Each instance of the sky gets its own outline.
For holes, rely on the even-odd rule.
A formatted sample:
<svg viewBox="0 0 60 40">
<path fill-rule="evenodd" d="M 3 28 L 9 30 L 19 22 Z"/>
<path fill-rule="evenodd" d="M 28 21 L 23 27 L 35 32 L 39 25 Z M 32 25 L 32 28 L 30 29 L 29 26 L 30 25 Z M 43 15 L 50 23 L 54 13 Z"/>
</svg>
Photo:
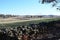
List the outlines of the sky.
<svg viewBox="0 0 60 40">
<path fill-rule="evenodd" d="M 42 4 L 38 2 L 40 0 L 0 0 L 0 14 L 5 14 L 18 15 L 60 15 L 60 11 L 55 9 L 57 8 L 56 7 L 52 7 L 52 4 L 51 6 L 52 3 L 48 4 L 44 3 L 46 4 Z"/>
</svg>

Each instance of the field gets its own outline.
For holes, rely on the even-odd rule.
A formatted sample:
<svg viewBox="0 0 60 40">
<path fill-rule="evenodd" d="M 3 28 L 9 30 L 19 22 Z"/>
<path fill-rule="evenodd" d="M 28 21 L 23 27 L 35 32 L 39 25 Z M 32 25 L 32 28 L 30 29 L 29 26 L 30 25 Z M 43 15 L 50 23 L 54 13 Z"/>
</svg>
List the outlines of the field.
<svg viewBox="0 0 60 40">
<path fill-rule="evenodd" d="M 47 22 L 60 20 L 60 18 L 37 18 L 35 19 L 24 20 L 12 19 L 14 20 L 10 19 L 3 19 L 5 20 L 0 19 L 0 27 L 17 27 L 23 25 L 29 25 L 31 23 L 35 23 L 36 24 L 42 22 Z"/>
<path fill-rule="evenodd" d="M 54 20 L 58 20 L 55 18 L 31 18 L 26 20 L 22 19 L 24 20 L 12 18 L 4 18 L 6 19 L 0 18 L 0 24 L 6 24 L 11 23 L 22 22 L 26 22 L 31 21 L 29 22 L 34 21 L 47 21 L 45 20 L 49 21 Z"/>
<path fill-rule="evenodd" d="M 46 18 L 33 18 L 26 20 L 17 19 L 13 18 L 4 18 L 6 19 L 0 18 L 0 22 L 1 24 L 4 23 L 10 23 L 21 22 L 31 21 L 38 20 L 46 19 Z M 50 18 L 47 18 L 47 20 L 48 19 Z"/>
</svg>

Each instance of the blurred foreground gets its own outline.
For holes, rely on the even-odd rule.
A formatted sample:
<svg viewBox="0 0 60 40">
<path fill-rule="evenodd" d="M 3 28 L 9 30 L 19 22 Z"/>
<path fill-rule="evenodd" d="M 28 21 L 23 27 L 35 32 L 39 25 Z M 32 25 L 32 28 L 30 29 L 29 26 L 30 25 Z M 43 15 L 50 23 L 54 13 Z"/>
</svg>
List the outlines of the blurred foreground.
<svg viewBox="0 0 60 40">
<path fill-rule="evenodd" d="M 0 28 L 0 40 L 59 40 L 60 38 L 60 20 L 55 21 L 45 22 L 40 22 L 36 24 L 37 23 L 31 23 L 28 25 L 21 25 L 13 28 L 13 27 L 4 28 Z"/>
</svg>

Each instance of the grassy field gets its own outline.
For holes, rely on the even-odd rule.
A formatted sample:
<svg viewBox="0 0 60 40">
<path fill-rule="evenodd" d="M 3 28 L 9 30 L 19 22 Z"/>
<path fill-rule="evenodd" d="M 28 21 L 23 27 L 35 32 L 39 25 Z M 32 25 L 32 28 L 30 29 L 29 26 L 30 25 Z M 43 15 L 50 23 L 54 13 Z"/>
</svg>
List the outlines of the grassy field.
<svg viewBox="0 0 60 40">
<path fill-rule="evenodd" d="M 0 18 L 0 24 L 4 23 L 2 24 L 10 23 L 21 22 L 33 21 L 40 20 L 50 19 L 52 18 L 31 18 L 27 20 L 16 19 L 12 18 L 6 18 L 4 19 Z"/>
<path fill-rule="evenodd" d="M 0 27 L 17 27 L 21 25 L 29 25 L 31 23 L 35 23 L 46 22 L 55 21 L 60 20 L 60 18 L 39 18 L 41 19 L 37 19 L 25 20 L 20 20 L 18 21 L 19 20 L 15 21 L 10 22 L 12 21 L 6 22 L 8 21 L 4 22 L 0 22 Z"/>
</svg>

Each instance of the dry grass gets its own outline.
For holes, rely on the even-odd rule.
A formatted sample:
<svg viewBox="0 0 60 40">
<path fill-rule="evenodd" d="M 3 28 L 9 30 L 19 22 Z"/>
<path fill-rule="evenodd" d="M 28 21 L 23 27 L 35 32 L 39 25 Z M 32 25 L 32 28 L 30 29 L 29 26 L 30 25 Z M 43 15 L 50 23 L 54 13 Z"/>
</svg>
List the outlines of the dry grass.
<svg viewBox="0 0 60 40">
<path fill-rule="evenodd" d="M 31 18 L 27 20 L 23 20 L 12 18 L 4 18 L 6 19 L 0 18 L 0 23 L 9 23 L 20 22 L 24 22 L 29 21 L 40 20 L 49 19 L 51 18 Z"/>
</svg>

